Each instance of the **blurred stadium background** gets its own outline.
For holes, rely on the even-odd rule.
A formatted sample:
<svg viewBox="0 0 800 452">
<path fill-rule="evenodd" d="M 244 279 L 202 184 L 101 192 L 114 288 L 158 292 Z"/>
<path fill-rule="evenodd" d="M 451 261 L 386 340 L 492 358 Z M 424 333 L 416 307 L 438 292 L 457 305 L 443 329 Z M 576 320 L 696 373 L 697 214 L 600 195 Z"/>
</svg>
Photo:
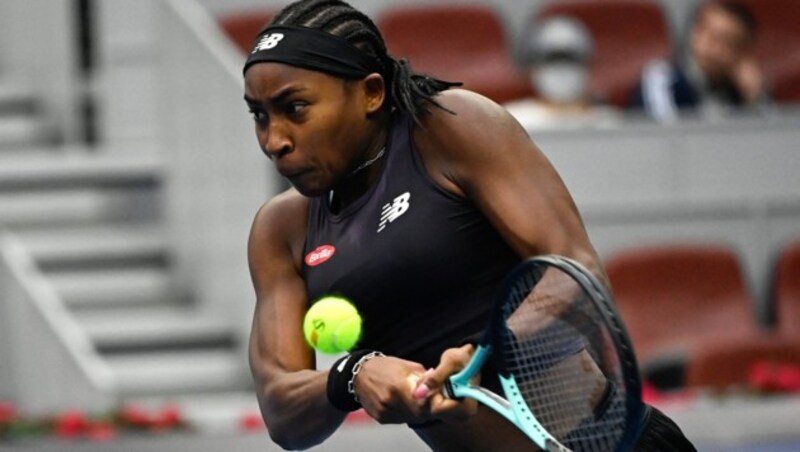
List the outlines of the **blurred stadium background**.
<svg viewBox="0 0 800 452">
<path fill-rule="evenodd" d="M 263 429 L 252 392 L 245 350 L 253 301 L 244 250 L 250 222 L 259 205 L 285 186 L 259 151 L 242 97 L 242 49 L 283 2 L 270 0 L 20 0 L 0 2 L 0 449 L 115 451 L 144 450 L 276 450 Z M 435 32 L 490 44 L 443 48 L 459 65 L 439 55 L 412 57 L 419 68 L 457 79 L 501 103 L 532 94 L 519 64 L 521 43 L 532 20 L 550 9 L 580 3 L 656 6 L 664 30 L 621 8 L 613 22 L 592 30 L 605 55 L 592 68 L 592 90 L 621 112 L 623 120 L 603 127 L 536 131 L 534 138 L 560 172 L 576 200 L 592 238 L 607 265 L 623 313 L 640 354 L 648 401 L 670 414 L 703 451 L 800 451 L 800 130 L 800 2 L 793 0 L 748 0 L 761 20 L 756 52 L 774 95 L 768 109 L 710 119 L 691 118 L 663 124 L 624 110 L 625 95 L 648 57 L 666 55 L 680 40 L 697 0 L 448 0 L 428 1 L 352 0 L 386 29 L 390 51 L 420 52 L 418 41 Z M 320 450 L 425 450 L 405 426 L 379 426 L 357 412 Z M 407 30 L 390 12 L 413 7 L 417 26 Z M 426 9 L 436 10 L 438 27 L 424 29 Z M 463 9 L 479 13 L 471 19 L 443 20 Z"/>
</svg>

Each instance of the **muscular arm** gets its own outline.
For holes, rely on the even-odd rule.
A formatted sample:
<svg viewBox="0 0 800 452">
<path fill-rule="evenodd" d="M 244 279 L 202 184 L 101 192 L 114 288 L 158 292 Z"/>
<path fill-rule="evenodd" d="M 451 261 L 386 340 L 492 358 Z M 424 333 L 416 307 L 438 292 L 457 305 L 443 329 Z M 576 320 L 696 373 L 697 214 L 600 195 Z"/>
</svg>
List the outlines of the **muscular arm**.
<svg viewBox="0 0 800 452">
<path fill-rule="evenodd" d="M 415 139 L 429 173 L 444 188 L 475 203 L 506 241 L 522 258 L 552 253 L 570 257 L 584 264 L 605 281 L 605 276 L 598 257 L 590 242 L 577 209 L 563 182 L 551 164 L 518 123 L 500 106 L 476 94 L 461 90 L 443 92 L 439 101 L 457 115 L 434 108 L 426 119 L 425 128 L 415 132 Z"/>
<path fill-rule="evenodd" d="M 307 297 L 304 283 L 299 273 L 305 227 L 307 201 L 295 192 L 289 191 L 273 199 L 260 210 L 254 222 L 248 244 L 249 265 L 257 299 L 250 340 L 249 351 L 250 366 L 254 379 L 261 412 L 273 441 L 288 449 L 306 448 L 321 442 L 336 430 L 346 415 L 330 405 L 325 392 L 327 373 L 314 370 L 315 364 L 313 352 L 305 343 L 302 333 L 302 320 L 307 307 Z"/>
<path fill-rule="evenodd" d="M 443 93 L 438 100 L 457 115 L 434 109 L 426 119 L 424 128 L 415 131 L 415 141 L 429 174 L 444 189 L 475 203 L 512 249 L 522 258 L 545 254 L 559 254 L 579 261 L 607 282 L 600 260 L 591 244 L 575 204 L 557 172 L 519 124 L 501 107 L 482 97 L 466 91 L 454 90 Z M 471 425 L 496 433 L 469 437 L 468 444 L 474 444 L 476 450 L 483 450 L 479 442 L 490 437 L 490 444 L 485 450 L 532 447 L 528 439 L 489 410 L 479 409 L 465 424 L 443 425 L 423 433 L 425 440 L 434 447 L 449 448 L 457 438 L 471 435 Z M 472 409 L 462 402 L 444 399 L 438 391 L 448 376 L 464 367 L 472 353 L 471 345 L 446 351 L 436 370 L 422 377 L 415 392 L 418 397 L 430 397 L 431 415 L 451 420 Z"/>
</svg>

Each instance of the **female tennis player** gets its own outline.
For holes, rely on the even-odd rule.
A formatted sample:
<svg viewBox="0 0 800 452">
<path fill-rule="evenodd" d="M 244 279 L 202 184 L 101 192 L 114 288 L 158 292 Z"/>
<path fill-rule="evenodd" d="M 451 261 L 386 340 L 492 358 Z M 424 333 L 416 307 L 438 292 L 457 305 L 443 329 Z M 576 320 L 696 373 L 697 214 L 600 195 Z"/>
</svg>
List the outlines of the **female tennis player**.
<svg viewBox="0 0 800 452">
<path fill-rule="evenodd" d="M 379 30 L 368 17 L 340 0 L 302 0 L 286 6 L 259 35 L 244 67 L 245 100 L 252 113 L 259 146 L 293 188 L 267 201 L 256 215 L 249 240 L 249 263 L 257 298 L 250 344 L 250 363 L 263 416 L 272 439 L 286 449 L 306 448 L 322 442 L 338 428 L 348 412 L 362 407 L 380 423 L 407 423 L 433 450 L 532 450 L 533 444 L 506 420 L 473 402 L 443 399 L 438 391 L 444 376 L 462 368 L 474 349 L 464 341 L 484 329 L 497 290 L 505 274 L 525 257 L 552 252 L 577 260 L 602 277 L 603 271 L 571 197 L 554 169 L 516 121 L 496 103 L 450 83 L 414 73 L 407 62 L 389 56 Z M 338 360 L 330 370 L 315 370 L 315 355 L 303 339 L 302 319 L 311 302 L 332 293 L 352 299 L 362 316 L 364 328 L 357 350 Z"/>
</svg>

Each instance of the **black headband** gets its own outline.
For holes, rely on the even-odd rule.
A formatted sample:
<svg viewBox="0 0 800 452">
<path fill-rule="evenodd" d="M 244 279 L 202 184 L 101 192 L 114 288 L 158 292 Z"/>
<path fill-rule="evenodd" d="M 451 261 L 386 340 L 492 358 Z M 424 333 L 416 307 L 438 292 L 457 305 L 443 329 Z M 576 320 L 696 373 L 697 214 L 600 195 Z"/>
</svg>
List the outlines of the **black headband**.
<svg viewBox="0 0 800 452">
<path fill-rule="evenodd" d="M 259 34 L 243 69 L 243 73 L 253 64 L 261 62 L 279 62 L 302 68 L 323 72 L 348 79 L 360 79 L 371 73 L 381 72 L 381 66 L 378 60 L 366 54 L 340 37 L 315 29 L 304 27 L 283 25 L 269 26 Z"/>
</svg>

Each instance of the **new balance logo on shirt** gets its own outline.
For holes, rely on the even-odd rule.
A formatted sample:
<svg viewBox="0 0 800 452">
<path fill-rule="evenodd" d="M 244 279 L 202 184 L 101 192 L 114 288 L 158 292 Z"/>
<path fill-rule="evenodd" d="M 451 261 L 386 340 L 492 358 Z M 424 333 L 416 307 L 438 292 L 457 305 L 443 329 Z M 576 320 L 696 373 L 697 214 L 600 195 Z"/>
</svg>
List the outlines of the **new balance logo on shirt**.
<svg viewBox="0 0 800 452">
<path fill-rule="evenodd" d="M 388 224 L 394 221 L 404 214 L 410 207 L 410 192 L 406 192 L 395 198 L 391 203 L 385 204 L 382 209 L 379 225 L 377 232 L 381 232 Z"/>
</svg>

